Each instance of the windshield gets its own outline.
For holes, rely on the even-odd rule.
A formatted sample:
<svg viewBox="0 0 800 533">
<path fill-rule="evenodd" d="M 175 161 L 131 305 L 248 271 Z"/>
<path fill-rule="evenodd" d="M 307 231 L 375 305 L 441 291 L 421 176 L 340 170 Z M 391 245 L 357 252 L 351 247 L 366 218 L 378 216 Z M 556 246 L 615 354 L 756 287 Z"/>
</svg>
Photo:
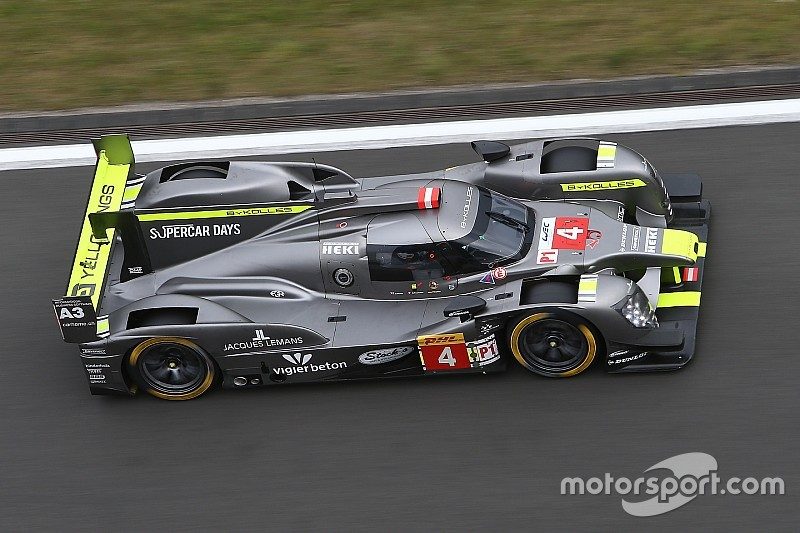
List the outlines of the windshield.
<svg viewBox="0 0 800 533">
<path fill-rule="evenodd" d="M 451 250 L 458 256 L 449 258 L 454 265 L 459 274 L 483 271 L 487 268 L 510 263 L 522 258 L 530 245 L 530 228 L 533 222 L 531 213 L 523 204 L 493 192 L 479 188 L 479 199 L 475 222 L 471 231 L 463 237 L 451 242 Z"/>
</svg>

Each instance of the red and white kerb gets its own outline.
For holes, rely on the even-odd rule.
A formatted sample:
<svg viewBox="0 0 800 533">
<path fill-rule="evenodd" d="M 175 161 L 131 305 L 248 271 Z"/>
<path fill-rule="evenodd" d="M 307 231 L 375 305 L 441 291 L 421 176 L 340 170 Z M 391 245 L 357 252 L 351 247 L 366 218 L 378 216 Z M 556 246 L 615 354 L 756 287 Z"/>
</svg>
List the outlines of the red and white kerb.
<svg viewBox="0 0 800 533">
<path fill-rule="evenodd" d="M 423 187 L 419 189 L 417 203 L 419 209 L 428 209 L 439 208 L 440 196 L 441 188 L 427 187 Z"/>
<path fill-rule="evenodd" d="M 699 273 L 699 267 L 688 267 L 683 269 L 683 282 L 694 282 L 698 281 Z"/>
</svg>

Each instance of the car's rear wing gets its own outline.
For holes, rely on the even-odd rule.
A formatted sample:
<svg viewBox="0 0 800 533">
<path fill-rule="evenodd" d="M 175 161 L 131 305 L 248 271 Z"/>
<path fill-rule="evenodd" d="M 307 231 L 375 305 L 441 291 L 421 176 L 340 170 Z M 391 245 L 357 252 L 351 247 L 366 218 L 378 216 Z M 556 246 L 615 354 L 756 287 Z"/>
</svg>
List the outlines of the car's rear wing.
<svg viewBox="0 0 800 533">
<path fill-rule="evenodd" d="M 65 296 L 53 301 L 54 307 L 64 341 L 74 343 L 89 342 L 106 335 L 108 331 L 108 321 L 96 315 L 100 307 L 109 264 L 109 260 L 116 229 L 112 226 L 93 231 L 91 217 L 97 214 L 111 213 L 119 211 L 131 190 L 135 185 L 128 187 L 130 181 L 137 181 L 133 173 L 134 156 L 128 135 L 109 135 L 93 141 L 97 159 L 96 167 Z"/>
</svg>

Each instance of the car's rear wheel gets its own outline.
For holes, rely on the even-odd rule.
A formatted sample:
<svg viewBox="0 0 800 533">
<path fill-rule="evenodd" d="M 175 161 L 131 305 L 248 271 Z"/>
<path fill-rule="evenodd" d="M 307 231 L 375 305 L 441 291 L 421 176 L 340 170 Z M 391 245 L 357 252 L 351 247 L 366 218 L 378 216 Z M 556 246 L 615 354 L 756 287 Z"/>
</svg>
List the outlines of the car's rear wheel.
<svg viewBox="0 0 800 533">
<path fill-rule="evenodd" d="M 597 352 L 597 340 L 592 330 L 586 322 L 576 317 L 564 313 L 540 312 L 523 317 L 509 328 L 509 344 L 514 357 L 521 365 L 535 373 L 549 377 L 570 377 L 580 373 L 590 366 Z"/>
<path fill-rule="evenodd" d="M 185 400 L 197 397 L 207 391 L 213 385 L 216 375 L 214 363 L 200 347 L 185 338 L 161 337 L 147 340 L 136 346 L 131 353 L 128 360 L 129 368 L 139 388 L 156 397 L 169 400 Z"/>
</svg>

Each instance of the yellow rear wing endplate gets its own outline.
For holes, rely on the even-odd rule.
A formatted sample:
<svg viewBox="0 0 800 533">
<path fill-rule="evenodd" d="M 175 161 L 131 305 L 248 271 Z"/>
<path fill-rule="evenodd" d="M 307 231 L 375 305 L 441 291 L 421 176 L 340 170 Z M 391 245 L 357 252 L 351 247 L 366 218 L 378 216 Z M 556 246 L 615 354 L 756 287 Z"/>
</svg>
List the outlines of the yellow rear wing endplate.
<svg viewBox="0 0 800 533">
<path fill-rule="evenodd" d="M 123 202 L 127 182 L 132 175 L 134 163 L 134 156 L 128 135 L 109 135 L 93 141 L 97 157 L 97 162 L 87 205 L 82 222 L 79 238 L 71 270 L 65 298 L 54 301 L 62 335 L 67 342 L 88 342 L 90 329 L 92 340 L 98 336 L 97 312 L 102 301 L 102 295 L 108 269 L 108 264 L 115 233 L 114 228 L 107 228 L 104 238 L 93 234 L 89 215 L 96 213 L 118 212 Z"/>
</svg>

